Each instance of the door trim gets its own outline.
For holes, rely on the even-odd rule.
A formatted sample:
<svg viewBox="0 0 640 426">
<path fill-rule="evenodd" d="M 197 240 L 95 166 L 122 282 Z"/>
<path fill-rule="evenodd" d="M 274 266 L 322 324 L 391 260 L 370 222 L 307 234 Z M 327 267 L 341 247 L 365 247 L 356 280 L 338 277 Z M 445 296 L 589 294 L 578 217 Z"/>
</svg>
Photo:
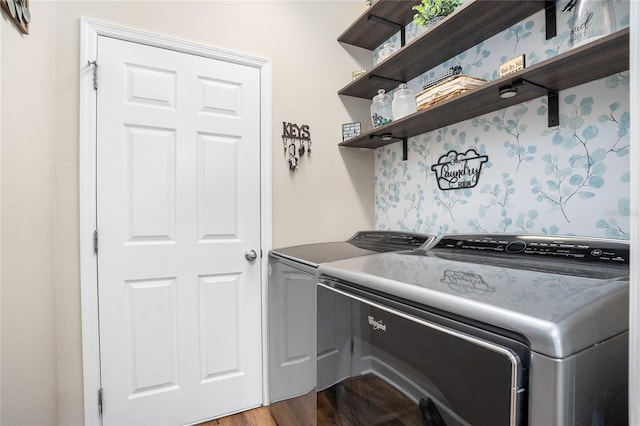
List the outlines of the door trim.
<svg viewBox="0 0 640 426">
<path fill-rule="evenodd" d="M 630 280 L 629 291 L 630 307 L 629 344 L 630 348 L 629 367 L 629 424 L 637 424 L 640 420 L 640 368 L 638 364 L 640 360 L 640 292 L 637 287 L 640 283 L 640 275 L 637 268 L 630 268 Z M 640 165 L 640 156 L 637 147 L 640 140 L 640 126 L 637 120 L 631 120 L 630 142 L 633 146 L 630 158 L 631 182 L 631 232 L 630 236 L 632 256 L 630 260 L 631 265 L 637 265 L 640 261 L 640 224 L 638 212 L 640 205 L 640 197 L 638 197 L 638 188 L 640 188 L 640 173 L 637 172 Z M 640 111 L 640 97 L 638 88 L 640 84 L 640 55 L 638 51 L 640 44 L 638 33 L 640 26 L 640 5 L 632 0 L 630 4 L 630 26 L 634 34 L 630 39 L 630 61 L 629 66 L 631 82 L 630 97 L 630 109 L 631 117 L 636 117 Z"/>
<path fill-rule="evenodd" d="M 80 268 L 82 330 L 84 417 L 86 425 L 101 425 L 101 419 L 98 409 L 98 391 L 101 386 L 98 317 L 97 261 L 94 252 L 93 234 L 96 227 L 96 129 L 96 92 L 94 88 L 94 70 L 90 62 L 96 60 L 98 37 L 103 36 L 210 58 L 260 69 L 260 151 L 261 173 L 260 203 L 261 253 L 268 253 L 272 244 L 272 107 L 272 66 L 270 60 L 238 52 L 218 48 L 103 22 L 83 17 L 80 21 L 81 30 L 79 74 L 80 89 L 79 108 L 79 174 Z M 261 256 L 262 339 L 263 355 L 263 401 L 268 401 L 267 355 L 266 351 L 267 325 L 266 317 L 267 295 L 266 286 L 268 274 L 267 256 Z"/>
</svg>

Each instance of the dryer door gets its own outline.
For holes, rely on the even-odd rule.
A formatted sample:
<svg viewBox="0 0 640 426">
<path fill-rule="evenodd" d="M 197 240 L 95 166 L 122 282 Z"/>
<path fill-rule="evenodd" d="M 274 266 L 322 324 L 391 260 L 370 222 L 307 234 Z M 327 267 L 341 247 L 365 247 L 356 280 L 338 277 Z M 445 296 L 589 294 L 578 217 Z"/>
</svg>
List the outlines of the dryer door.
<svg viewBox="0 0 640 426">
<path fill-rule="evenodd" d="M 528 352 L 523 344 L 442 317 L 438 319 L 434 314 L 365 293 L 341 284 L 322 281 L 318 288 L 318 313 L 328 311 L 319 303 L 330 299 L 327 294 L 351 304 L 352 321 L 334 321 L 348 330 L 351 337 L 350 377 L 318 393 L 318 421 L 331 410 L 330 416 L 341 419 L 344 424 L 377 424 L 396 421 L 406 424 L 443 426 L 460 425 L 521 425 L 526 423 L 526 413 L 522 413 L 525 390 L 523 379 L 525 372 L 521 358 L 527 357 Z M 325 364 L 318 363 L 318 379 L 336 376 L 335 372 L 327 371 Z"/>
</svg>

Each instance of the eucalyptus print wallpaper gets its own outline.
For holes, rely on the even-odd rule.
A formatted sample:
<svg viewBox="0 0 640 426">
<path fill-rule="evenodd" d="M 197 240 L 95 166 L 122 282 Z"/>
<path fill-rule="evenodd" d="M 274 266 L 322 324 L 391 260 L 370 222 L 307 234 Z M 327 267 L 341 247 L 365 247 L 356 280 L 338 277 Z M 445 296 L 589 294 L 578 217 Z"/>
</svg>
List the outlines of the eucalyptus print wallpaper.
<svg viewBox="0 0 640 426">
<path fill-rule="evenodd" d="M 402 161 L 402 145 L 396 143 L 377 149 L 375 159 L 375 219 L 377 229 L 401 230 L 436 234 L 472 232 L 493 233 L 539 233 L 629 239 L 630 214 L 629 131 L 629 72 L 625 72 L 559 92 L 560 124 L 555 127 L 547 127 L 547 107 L 546 96 L 408 139 L 408 161 Z M 499 64 L 525 53 L 527 67 L 570 49 L 571 13 L 561 12 L 567 1 L 558 1 L 557 6 L 557 37 L 545 41 L 544 11 L 540 12 L 407 83 L 416 94 L 424 84 L 454 65 L 462 66 L 463 74 L 490 80 L 498 79 Z M 440 190 L 436 176 L 438 165 L 451 151 L 472 158 L 479 172 L 476 186 L 450 190 Z M 629 26 L 629 2 L 613 0 L 618 30 Z M 407 41 L 419 34 L 422 29 L 411 23 L 407 28 Z M 388 41 L 399 47 L 398 35 Z"/>
</svg>

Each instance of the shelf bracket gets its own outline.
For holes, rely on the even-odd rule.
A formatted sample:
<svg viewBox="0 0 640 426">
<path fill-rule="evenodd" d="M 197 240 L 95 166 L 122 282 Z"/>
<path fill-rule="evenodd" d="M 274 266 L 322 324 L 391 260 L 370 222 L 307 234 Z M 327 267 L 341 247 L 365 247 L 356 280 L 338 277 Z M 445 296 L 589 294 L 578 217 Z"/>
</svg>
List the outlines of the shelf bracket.
<svg viewBox="0 0 640 426">
<path fill-rule="evenodd" d="M 546 40 L 549 40 L 557 35 L 556 10 L 556 1 L 554 0 L 551 1 L 547 0 L 545 3 L 545 20 L 546 36 Z"/>
<path fill-rule="evenodd" d="M 379 138 L 385 141 L 397 140 L 402 142 L 402 155 L 403 161 L 407 161 L 408 157 L 408 142 L 407 138 L 400 138 L 394 137 L 389 133 L 384 133 L 382 134 L 373 134 L 369 135 L 369 139 Z"/>
<path fill-rule="evenodd" d="M 397 84 L 401 84 L 406 82 L 398 80 L 391 78 L 384 77 L 377 75 L 373 74 L 369 76 L 369 79 L 374 79 L 384 81 L 390 83 Z"/>
<path fill-rule="evenodd" d="M 367 19 L 393 28 L 400 32 L 401 43 L 401 47 L 404 47 L 406 41 L 405 28 L 403 25 L 397 23 L 375 15 L 370 15 Z"/>
<path fill-rule="evenodd" d="M 559 125 L 559 109 L 558 92 L 553 90 L 548 90 L 547 94 L 548 104 L 548 127 L 553 127 Z"/>
<path fill-rule="evenodd" d="M 524 79 L 522 79 L 515 82 L 510 86 L 514 87 L 528 85 L 533 87 L 543 95 L 547 95 L 548 117 L 548 127 L 553 127 L 559 125 L 559 99 L 557 91 Z"/>
<path fill-rule="evenodd" d="M 408 145 L 407 138 L 402 138 L 402 143 L 403 157 L 403 161 L 407 161 L 408 157 Z"/>
</svg>

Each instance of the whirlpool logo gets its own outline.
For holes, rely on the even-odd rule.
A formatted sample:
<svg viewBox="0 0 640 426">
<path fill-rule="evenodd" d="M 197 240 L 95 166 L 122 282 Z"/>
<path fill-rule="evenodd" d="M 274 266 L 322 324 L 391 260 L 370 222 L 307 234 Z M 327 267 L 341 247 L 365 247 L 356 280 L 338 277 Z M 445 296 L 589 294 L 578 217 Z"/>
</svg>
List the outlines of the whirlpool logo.
<svg viewBox="0 0 640 426">
<path fill-rule="evenodd" d="M 372 316 L 368 316 L 368 324 L 372 326 L 373 330 L 377 330 L 386 331 L 387 326 L 380 320 L 376 321 L 374 317 Z"/>
</svg>

